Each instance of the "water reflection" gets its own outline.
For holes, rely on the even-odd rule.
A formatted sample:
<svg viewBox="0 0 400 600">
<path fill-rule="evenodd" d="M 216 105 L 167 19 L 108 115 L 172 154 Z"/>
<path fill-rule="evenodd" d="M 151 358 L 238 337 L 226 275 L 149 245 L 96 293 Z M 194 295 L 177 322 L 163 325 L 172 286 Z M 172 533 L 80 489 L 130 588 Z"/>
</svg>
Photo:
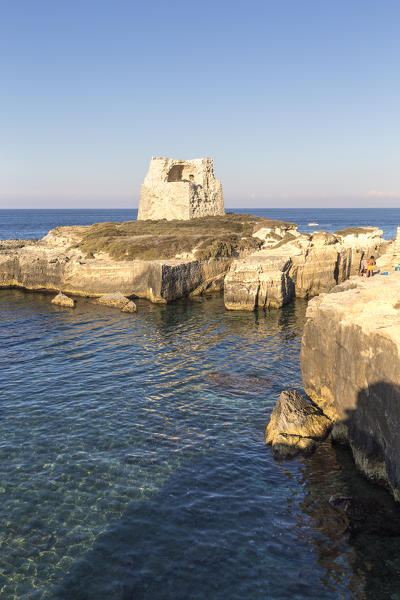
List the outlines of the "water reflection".
<svg viewBox="0 0 400 600">
<path fill-rule="evenodd" d="M 318 556 L 318 563 L 323 569 L 323 581 L 325 585 L 332 586 L 332 582 L 351 593 L 351 598 L 380 600 L 399 597 L 400 579 L 400 508 L 387 491 L 370 483 L 360 474 L 355 471 L 354 464 L 350 451 L 339 446 L 332 446 L 330 440 L 326 440 L 311 458 L 303 461 L 302 475 L 300 480 L 305 492 L 297 519 L 298 538 L 311 544 Z"/>
</svg>

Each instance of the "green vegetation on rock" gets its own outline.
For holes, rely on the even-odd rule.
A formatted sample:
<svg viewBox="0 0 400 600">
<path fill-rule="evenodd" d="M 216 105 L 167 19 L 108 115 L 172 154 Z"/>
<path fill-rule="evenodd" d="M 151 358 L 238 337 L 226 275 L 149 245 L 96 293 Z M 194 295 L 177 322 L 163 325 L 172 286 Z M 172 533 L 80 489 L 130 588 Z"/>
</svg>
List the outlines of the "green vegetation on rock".
<svg viewBox="0 0 400 600">
<path fill-rule="evenodd" d="M 121 223 L 108 222 L 95 224 L 87 228 L 81 239 L 74 247 L 78 248 L 89 258 L 99 252 L 107 252 L 114 260 L 131 260 L 138 259 L 145 260 L 170 259 L 182 253 L 193 253 L 196 258 L 203 260 L 212 258 L 237 256 L 246 251 L 254 251 L 262 245 L 262 241 L 252 236 L 254 232 L 263 227 L 294 227 L 294 224 L 248 215 L 241 215 L 232 213 L 222 216 L 206 217 L 184 221 L 151 220 L 145 221 L 132 221 Z"/>
<path fill-rule="evenodd" d="M 357 237 L 360 235 L 364 235 L 372 233 L 371 232 L 371 228 L 369 227 L 366 228 L 362 227 L 350 227 L 345 229 L 333 232 L 337 235 L 342 236 L 353 235 Z"/>
</svg>

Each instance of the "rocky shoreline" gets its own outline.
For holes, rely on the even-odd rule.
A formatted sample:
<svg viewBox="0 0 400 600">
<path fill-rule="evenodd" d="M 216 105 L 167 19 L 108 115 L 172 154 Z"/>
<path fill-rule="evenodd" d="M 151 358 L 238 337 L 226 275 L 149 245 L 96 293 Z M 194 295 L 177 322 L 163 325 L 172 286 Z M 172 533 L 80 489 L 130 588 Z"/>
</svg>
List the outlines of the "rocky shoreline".
<svg viewBox="0 0 400 600">
<path fill-rule="evenodd" d="M 286 458 L 299 453 L 308 454 L 314 450 L 316 443 L 332 431 L 332 440 L 349 445 L 358 468 L 374 481 L 389 488 L 396 500 L 400 501 L 400 446 L 397 435 L 400 430 L 400 272 L 378 275 L 369 280 L 357 276 L 362 258 L 374 254 L 381 270 L 392 270 L 397 244 L 383 239 L 381 230 L 373 227 L 349 229 L 332 234 L 327 232 L 299 233 L 295 224 L 241 215 L 199 218 L 200 235 L 194 218 L 189 224 L 163 221 L 146 224 L 99 224 L 95 226 L 60 227 L 50 231 L 42 240 L 9 240 L 0 242 L 0 288 L 22 288 L 27 290 L 59 292 L 52 303 L 73 308 L 77 302 L 65 295 L 93 297 L 100 303 L 133 313 L 137 310 L 131 298 L 145 298 L 154 303 L 168 303 L 179 298 L 213 292 L 223 293 L 225 306 L 230 310 L 248 310 L 278 308 L 298 297 L 309 299 L 315 296 L 309 303 L 302 343 L 301 364 L 304 389 L 312 403 L 294 392 L 283 391 L 266 430 L 266 442 L 271 444 L 276 458 Z M 142 227 L 160 231 L 158 239 Z M 218 227 L 218 236 L 211 231 Z"/>
<path fill-rule="evenodd" d="M 400 421 L 400 272 L 394 272 L 386 276 L 377 276 L 369 280 L 355 277 L 331 293 L 322 295 L 310 302 L 307 311 L 307 318 L 302 340 L 301 365 L 304 389 L 313 402 L 330 418 L 333 424 L 332 433 L 333 440 L 349 445 L 359 469 L 374 482 L 387 486 L 392 492 L 396 500 L 400 501 L 400 445 L 399 441 Z"/>
<path fill-rule="evenodd" d="M 61 291 L 66 294 L 94 297 L 117 292 L 131 298 L 145 298 L 154 303 L 167 303 L 183 297 L 211 292 L 223 292 L 226 309 L 247 310 L 278 308 L 291 301 L 294 297 L 309 298 L 327 291 L 358 271 L 362 257 L 373 253 L 376 257 L 387 251 L 388 242 L 381 237 L 382 232 L 375 227 L 351 229 L 331 234 L 327 232 L 299 233 L 296 224 L 243 215 L 225 215 L 221 217 L 207 217 L 186 222 L 160 221 L 97 224 L 92 226 L 59 227 L 52 230 L 41 240 L 11 240 L 0 242 L 0 288 L 18 287 L 34 291 Z"/>
</svg>

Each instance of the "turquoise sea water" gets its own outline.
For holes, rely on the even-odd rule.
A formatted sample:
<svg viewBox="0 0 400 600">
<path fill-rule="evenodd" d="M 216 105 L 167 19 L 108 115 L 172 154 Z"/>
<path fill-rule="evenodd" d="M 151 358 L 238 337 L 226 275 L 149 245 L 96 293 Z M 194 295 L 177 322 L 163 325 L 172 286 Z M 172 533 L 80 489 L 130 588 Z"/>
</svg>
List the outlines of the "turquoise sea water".
<svg viewBox="0 0 400 600">
<path fill-rule="evenodd" d="M 98 600 L 177 599 L 371 599 L 400 598 L 400 513 L 388 494 L 365 481 L 355 470 L 349 453 L 325 441 L 311 458 L 276 463 L 263 440 L 264 429 L 280 391 L 288 386 L 301 390 L 299 353 L 306 303 L 301 300 L 281 310 L 253 313 L 225 311 L 221 297 L 179 301 L 165 307 L 138 300 L 138 313 L 130 316 L 81 298 L 75 310 L 52 306 L 49 295 L 2 289 L 0 303 L 0 598 Z M 329 501 L 339 494 L 357 501 L 356 511 Z M 36 217 L 41 227 L 48 217 L 31 215 L 29 224 L 20 220 L 19 229 L 33 230 Z M 13 223 L 1 226 L 11 232 Z"/>
</svg>

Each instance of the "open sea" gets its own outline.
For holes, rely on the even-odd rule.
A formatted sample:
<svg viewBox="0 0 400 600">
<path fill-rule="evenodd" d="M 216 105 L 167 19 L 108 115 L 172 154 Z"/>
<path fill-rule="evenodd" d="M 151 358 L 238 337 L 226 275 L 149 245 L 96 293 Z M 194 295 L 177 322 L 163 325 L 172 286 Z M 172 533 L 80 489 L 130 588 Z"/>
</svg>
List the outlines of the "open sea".
<svg viewBox="0 0 400 600">
<path fill-rule="evenodd" d="M 324 441 L 313 456 L 277 463 L 263 440 L 269 414 L 283 388 L 292 387 L 302 391 L 299 354 L 307 302 L 299 300 L 283 309 L 250 313 L 225 310 L 221 296 L 178 301 L 163 307 L 138 299 L 138 312 L 131 316 L 80 298 L 76 310 L 50 305 L 50 295 L 0 289 L 0 600 L 268 600 L 341 599 L 374 600 L 400 599 L 400 510 L 386 491 L 369 483 L 355 471 L 350 452 Z M 136 219 L 136 210 L 0 210 L 0 239 L 42 237 L 54 226 Z M 400 220 L 400 209 L 338 209 L 234 210 L 297 222 L 301 231 L 309 231 L 308 222 L 319 222 L 318 228 L 333 231 L 349 226 L 378 225 L 388 239 L 394 236 Z M 349 511 L 329 501 L 335 496 L 352 497 L 358 509 Z"/>
</svg>

